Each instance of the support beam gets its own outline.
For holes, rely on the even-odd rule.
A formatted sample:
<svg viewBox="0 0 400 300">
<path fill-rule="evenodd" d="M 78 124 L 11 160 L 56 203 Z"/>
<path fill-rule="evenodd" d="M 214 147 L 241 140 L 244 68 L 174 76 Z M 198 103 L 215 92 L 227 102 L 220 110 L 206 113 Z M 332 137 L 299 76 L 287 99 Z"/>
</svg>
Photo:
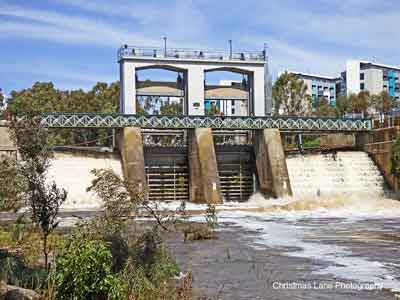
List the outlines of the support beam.
<svg viewBox="0 0 400 300">
<path fill-rule="evenodd" d="M 125 179 L 131 184 L 137 186 L 145 192 L 147 198 L 147 188 L 145 168 L 143 143 L 141 133 L 141 128 L 127 127 L 120 131 L 118 139 L 118 143 L 122 159 L 122 167 Z"/>
<path fill-rule="evenodd" d="M 136 71 L 135 66 L 126 62 L 121 62 L 120 65 L 120 114 L 136 114 L 136 76 L 135 78 Z"/>
<path fill-rule="evenodd" d="M 254 145 L 256 157 L 256 164 L 260 187 L 260 192 L 267 196 L 278 197 L 278 198 L 292 195 L 292 193 L 285 156 L 280 134 L 279 130 L 275 129 L 256 130 Z"/>
<path fill-rule="evenodd" d="M 190 173 L 189 192 L 191 201 L 197 203 L 222 203 L 222 197 L 220 191 L 220 182 L 218 173 L 216 156 L 211 128 L 196 128 L 198 129 L 189 130 L 189 167 Z"/>
</svg>

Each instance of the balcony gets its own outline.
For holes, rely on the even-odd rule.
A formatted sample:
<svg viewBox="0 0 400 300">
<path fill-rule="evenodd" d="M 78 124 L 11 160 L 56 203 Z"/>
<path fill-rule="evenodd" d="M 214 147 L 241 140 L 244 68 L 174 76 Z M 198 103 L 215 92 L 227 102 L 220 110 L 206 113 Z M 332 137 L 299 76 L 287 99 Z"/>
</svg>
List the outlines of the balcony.
<svg viewBox="0 0 400 300">
<path fill-rule="evenodd" d="M 165 49 L 156 47 L 140 47 L 124 45 L 118 50 L 118 60 L 129 58 L 138 58 L 142 57 L 147 58 L 158 58 L 162 59 L 166 58 L 171 59 L 179 59 L 202 60 L 232 61 L 248 61 L 264 62 L 266 59 L 266 55 L 265 51 L 246 51 L 232 52 L 224 50 L 197 49 L 175 48 L 169 48 Z"/>
</svg>

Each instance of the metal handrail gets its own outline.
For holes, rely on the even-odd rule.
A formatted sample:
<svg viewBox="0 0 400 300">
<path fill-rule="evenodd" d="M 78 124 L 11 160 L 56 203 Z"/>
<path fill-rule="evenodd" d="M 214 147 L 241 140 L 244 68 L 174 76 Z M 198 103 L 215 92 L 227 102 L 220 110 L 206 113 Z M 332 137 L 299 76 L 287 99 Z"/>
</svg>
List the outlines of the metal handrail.
<svg viewBox="0 0 400 300">
<path fill-rule="evenodd" d="M 169 48 L 165 49 L 158 47 L 151 47 L 133 46 L 123 45 L 118 51 L 118 59 L 120 60 L 126 58 L 141 57 L 164 58 L 187 59 L 219 60 L 248 61 L 259 61 L 261 62 L 266 60 L 266 55 L 265 51 L 237 51 L 231 52 L 226 50 L 212 49 L 201 49 L 179 48 Z"/>
</svg>

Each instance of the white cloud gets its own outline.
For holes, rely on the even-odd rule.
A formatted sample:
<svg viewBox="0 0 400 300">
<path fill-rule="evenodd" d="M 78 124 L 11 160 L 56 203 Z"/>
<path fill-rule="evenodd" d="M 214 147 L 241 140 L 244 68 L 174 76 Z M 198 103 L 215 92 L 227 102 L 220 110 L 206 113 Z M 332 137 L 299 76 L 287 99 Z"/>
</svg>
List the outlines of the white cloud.
<svg viewBox="0 0 400 300">
<path fill-rule="evenodd" d="M 136 41 L 147 44 L 151 44 L 153 40 L 149 39 L 137 32 L 130 32 L 123 28 L 104 22 L 99 19 L 92 19 L 87 17 L 71 16 L 56 12 L 17 7 L 15 6 L 2 6 L 0 9 L 0 15 L 16 18 L 12 21 L 0 21 L 0 31 L 3 35 L 31 37 L 38 39 L 45 39 L 59 42 L 81 44 L 90 44 L 95 43 L 96 45 L 111 46 L 115 48 L 125 43 Z"/>
</svg>

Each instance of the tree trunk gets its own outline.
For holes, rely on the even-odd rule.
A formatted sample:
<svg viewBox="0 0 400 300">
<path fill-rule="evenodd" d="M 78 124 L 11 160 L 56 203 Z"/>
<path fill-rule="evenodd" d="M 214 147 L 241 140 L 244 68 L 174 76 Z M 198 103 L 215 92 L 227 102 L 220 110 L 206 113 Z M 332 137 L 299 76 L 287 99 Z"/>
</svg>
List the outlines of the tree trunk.
<svg viewBox="0 0 400 300">
<path fill-rule="evenodd" d="M 45 268 L 48 273 L 49 270 L 48 264 L 48 260 L 47 243 L 47 235 L 44 235 L 43 242 L 43 250 L 45 262 Z"/>
</svg>

